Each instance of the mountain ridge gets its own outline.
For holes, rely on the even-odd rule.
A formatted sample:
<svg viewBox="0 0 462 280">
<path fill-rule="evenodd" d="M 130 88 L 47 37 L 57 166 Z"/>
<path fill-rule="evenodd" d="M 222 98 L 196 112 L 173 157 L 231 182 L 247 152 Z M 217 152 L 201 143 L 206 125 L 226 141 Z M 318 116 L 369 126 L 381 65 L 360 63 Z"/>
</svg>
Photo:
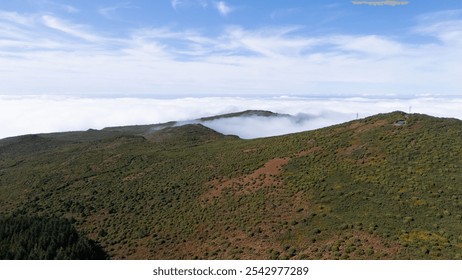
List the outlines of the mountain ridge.
<svg viewBox="0 0 462 280">
<path fill-rule="evenodd" d="M 183 121 L 171 121 L 163 123 L 154 124 L 134 125 L 112 126 L 99 129 L 94 129 L 90 128 L 85 131 L 70 131 L 43 133 L 29 134 L 31 137 L 35 135 L 46 138 L 51 138 L 60 140 L 75 141 L 82 141 L 101 140 L 116 137 L 126 136 L 130 135 L 151 137 L 149 136 L 162 129 L 192 124 L 199 124 L 203 125 L 208 122 L 223 119 L 242 117 L 272 117 L 291 116 L 286 114 L 281 114 L 263 110 L 246 110 L 243 111 L 218 115 Z M 0 144 L 3 142 L 7 142 L 10 140 L 14 141 L 18 137 L 26 137 L 29 135 L 20 135 L 18 136 L 8 137 L 0 140 Z"/>
<path fill-rule="evenodd" d="M 51 216 L 72 219 L 76 228 L 87 238 L 97 241 L 110 257 L 116 259 L 456 259 L 462 258 L 462 214 L 462 176 L 459 171 L 462 166 L 462 121 L 401 112 L 391 112 L 307 132 L 249 140 L 226 136 L 198 124 L 164 128 L 159 139 L 128 135 L 90 141 L 72 142 L 27 135 L 16 143 L 11 139 L 0 145 L 0 215 Z"/>
</svg>

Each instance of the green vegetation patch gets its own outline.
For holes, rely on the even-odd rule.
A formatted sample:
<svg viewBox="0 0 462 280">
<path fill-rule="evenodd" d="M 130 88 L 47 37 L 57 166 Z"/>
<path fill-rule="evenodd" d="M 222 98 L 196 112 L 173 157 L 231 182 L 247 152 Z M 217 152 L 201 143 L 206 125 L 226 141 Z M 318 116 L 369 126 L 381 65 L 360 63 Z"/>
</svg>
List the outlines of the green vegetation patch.
<svg viewBox="0 0 462 280">
<path fill-rule="evenodd" d="M 39 260 L 76 260 L 81 259 L 85 260 L 96 259 L 106 259 L 107 257 L 104 251 L 94 242 L 79 234 L 68 220 L 63 219 L 39 217 L 14 216 L 6 217 L 2 216 L 0 219 L 0 259 Z"/>
</svg>

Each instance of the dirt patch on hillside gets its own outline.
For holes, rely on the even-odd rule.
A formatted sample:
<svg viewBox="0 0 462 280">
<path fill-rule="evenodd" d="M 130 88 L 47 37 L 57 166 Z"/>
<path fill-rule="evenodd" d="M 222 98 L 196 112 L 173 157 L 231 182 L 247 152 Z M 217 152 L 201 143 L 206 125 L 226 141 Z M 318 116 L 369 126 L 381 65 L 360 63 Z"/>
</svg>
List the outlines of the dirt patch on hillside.
<svg viewBox="0 0 462 280">
<path fill-rule="evenodd" d="M 256 148 L 251 148 L 243 150 L 244 153 L 252 153 L 258 151 L 258 149 Z"/>
<path fill-rule="evenodd" d="M 309 258 L 322 259 L 382 259 L 384 260 L 397 258 L 396 257 L 401 249 L 401 245 L 396 242 L 382 238 L 364 231 L 356 230 L 350 230 L 334 236 L 312 247 L 306 249 L 304 252 Z"/>
<path fill-rule="evenodd" d="M 299 152 L 300 153 L 297 153 L 295 157 L 301 157 L 313 154 L 313 153 L 318 152 L 322 150 L 322 148 L 318 146 L 317 146 L 315 147 L 314 147 L 308 150 L 304 150 Z"/>
<path fill-rule="evenodd" d="M 258 236 L 252 236 L 242 230 L 236 229 L 231 229 L 218 238 L 206 238 L 202 240 L 189 240 L 178 246 L 173 249 L 183 259 L 217 259 L 221 260 L 226 259 L 268 259 L 268 250 L 275 246 L 271 239 Z"/>
<path fill-rule="evenodd" d="M 280 184 L 281 182 L 277 177 L 281 172 L 283 166 L 289 162 L 290 158 L 286 157 L 284 158 L 275 158 L 268 161 L 261 167 L 255 170 L 253 173 L 235 178 L 227 179 L 223 178 L 213 180 L 207 184 L 210 189 L 201 196 L 201 201 L 206 201 L 221 195 L 223 191 L 227 189 L 232 190 L 237 194 L 251 192 L 262 188 Z"/>
<path fill-rule="evenodd" d="M 134 173 L 127 176 L 122 179 L 123 182 L 132 181 L 137 180 L 144 177 L 147 174 L 144 172 L 137 172 L 139 173 Z"/>
<path fill-rule="evenodd" d="M 356 152 L 366 149 L 364 145 L 353 144 L 352 146 L 339 148 L 338 147 L 337 152 L 338 154 L 344 156 L 350 156 Z"/>
</svg>

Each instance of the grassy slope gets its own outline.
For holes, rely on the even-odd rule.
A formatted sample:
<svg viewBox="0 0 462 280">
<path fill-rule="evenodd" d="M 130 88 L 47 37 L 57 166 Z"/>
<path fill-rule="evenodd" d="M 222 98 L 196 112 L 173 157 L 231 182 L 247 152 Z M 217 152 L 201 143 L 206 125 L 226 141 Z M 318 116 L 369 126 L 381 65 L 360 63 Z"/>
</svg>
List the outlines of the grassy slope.
<svg viewBox="0 0 462 280">
<path fill-rule="evenodd" d="M 22 212 L 26 214 L 74 218 L 78 229 L 99 242 L 112 258 L 159 259 L 307 258 L 312 259 L 460 259 L 462 254 L 462 172 L 462 121 L 441 119 L 415 114 L 408 116 L 406 126 L 394 125 L 396 121 L 405 118 L 404 113 L 394 112 L 314 131 L 263 139 L 245 140 L 223 136 L 200 125 L 169 128 L 155 133 L 147 138 L 129 135 L 97 138 L 93 141 L 72 141 L 49 137 L 26 136 L 17 141 L 0 141 L 0 213 Z"/>
</svg>

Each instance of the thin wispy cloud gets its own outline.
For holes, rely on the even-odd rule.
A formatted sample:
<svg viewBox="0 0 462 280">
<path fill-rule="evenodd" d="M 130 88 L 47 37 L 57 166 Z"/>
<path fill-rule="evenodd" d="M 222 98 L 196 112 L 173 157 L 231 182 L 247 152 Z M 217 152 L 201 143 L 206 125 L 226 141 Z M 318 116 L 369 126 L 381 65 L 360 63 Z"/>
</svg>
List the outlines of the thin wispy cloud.
<svg viewBox="0 0 462 280">
<path fill-rule="evenodd" d="M 362 36 L 340 36 L 332 38 L 332 43 L 338 46 L 339 49 L 346 51 L 358 52 L 360 53 L 381 56 L 406 55 L 406 49 L 407 49 L 405 45 L 399 42 L 381 36 L 373 35 L 366 35 Z"/>
<path fill-rule="evenodd" d="M 99 37 L 87 31 L 86 32 L 87 27 L 83 25 L 78 25 L 70 23 L 66 21 L 53 16 L 47 15 L 43 15 L 41 18 L 44 25 L 52 29 L 58 30 L 68 35 L 80 38 L 89 41 L 98 41 Z"/>
<path fill-rule="evenodd" d="M 63 5 L 62 7 L 67 13 L 76 14 L 74 13 L 79 13 L 80 11 L 81 10 L 71 5 Z"/>
<path fill-rule="evenodd" d="M 306 55 L 310 49 L 328 43 L 328 38 L 304 37 L 296 35 L 299 27 L 295 26 L 285 26 L 287 27 L 271 28 L 264 28 L 256 30 L 246 30 L 240 27 L 231 27 L 226 30 L 219 43 L 223 49 L 241 50 L 250 53 L 254 56 L 278 59 L 299 58 L 307 57 Z"/>
<path fill-rule="evenodd" d="M 233 11 L 233 7 L 232 9 L 226 2 L 222 1 L 217 1 L 219 2 L 215 2 L 215 6 L 218 11 L 222 16 L 226 16 Z"/>
<path fill-rule="evenodd" d="M 122 2 L 114 5 L 101 7 L 98 10 L 99 13 L 106 18 L 112 20 L 117 18 L 117 11 L 121 10 L 122 9 L 131 9 L 136 7 L 129 2 Z"/>
<path fill-rule="evenodd" d="M 170 0 L 171 5 L 174 10 L 178 10 L 180 8 L 196 7 L 200 7 L 204 9 L 208 8 L 210 6 L 209 4 L 210 0 Z"/>
<path fill-rule="evenodd" d="M 301 11 L 301 9 L 297 8 L 286 8 L 284 9 L 279 9 L 274 11 L 270 14 L 270 18 L 274 20 L 285 18 L 297 13 Z"/>
<path fill-rule="evenodd" d="M 176 10 L 178 7 L 184 4 L 184 1 L 182 0 L 170 0 L 170 1 L 172 8 Z"/>
<path fill-rule="evenodd" d="M 227 4 L 227 3 L 223 1 L 203 0 L 170 0 L 170 3 L 173 9 L 177 10 L 181 8 L 186 8 L 199 7 L 203 9 L 213 8 L 214 9 L 219 12 L 220 15 L 225 16 L 232 12 L 234 9 Z"/>
<path fill-rule="evenodd" d="M 462 44 L 462 9 L 458 10 L 450 10 L 424 14 L 417 17 L 418 24 L 413 28 L 414 32 L 423 36 L 430 36 L 438 38 L 443 43 L 448 45 L 461 46 Z"/>
<path fill-rule="evenodd" d="M 6 11 L 0 11 L 0 19 L 3 23 L 18 24 L 16 25 L 31 26 L 34 22 L 34 21 L 33 17 L 20 14 L 21 13 Z"/>
</svg>

